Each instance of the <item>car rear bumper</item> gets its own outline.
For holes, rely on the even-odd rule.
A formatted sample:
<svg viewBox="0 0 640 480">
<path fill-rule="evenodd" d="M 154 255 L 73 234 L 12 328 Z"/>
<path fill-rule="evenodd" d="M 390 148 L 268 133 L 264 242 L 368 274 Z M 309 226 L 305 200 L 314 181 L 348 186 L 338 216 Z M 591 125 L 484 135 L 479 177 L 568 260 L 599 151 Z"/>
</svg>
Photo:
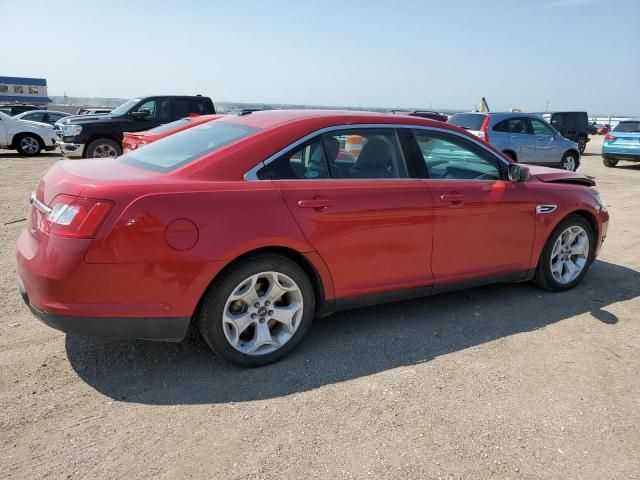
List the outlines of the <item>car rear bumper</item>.
<svg viewBox="0 0 640 480">
<path fill-rule="evenodd" d="M 19 236 L 16 245 L 16 269 L 22 297 L 39 319 L 53 327 L 69 333 L 101 336 L 171 340 L 183 337 L 203 292 L 223 266 L 224 262 L 196 262 L 159 264 L 153 263 L 86 263 L 85 256 L 91 245 L 92 239 L 71 239 L 52 236 L 28 227 Z"/>
<path fill-rule="evenodd" d="M 637 153 L 627 153 L 609 152 L 611 151 L 605 152 L 603 151 L 602 155 L 604 158 L 622 160 L 632 161 L 636 162 L 640 162 L 640 151 Z"/>
<path fill-rule="evenodd" d="M 32 305 L 22 280 L 19 276 L 17 280 L 21 296 L 36 318 L 45 324 L 53 328 L 69 334 L 104 337 L 172 341 L 179 341 L 185 337 L 190 323 L 190 317 L 125 318 L 101 317 L 80 317 L 56 314 L 43 311 Z"/>
<path fill-rule="evenodd" d="M 69 143 L 61 141 L 57 141 L 56 143 L 59 148 L 64 156 L 70 158 L 82 158 L 84 150 L 85 145 L 76 143 Z"/>
</svg>

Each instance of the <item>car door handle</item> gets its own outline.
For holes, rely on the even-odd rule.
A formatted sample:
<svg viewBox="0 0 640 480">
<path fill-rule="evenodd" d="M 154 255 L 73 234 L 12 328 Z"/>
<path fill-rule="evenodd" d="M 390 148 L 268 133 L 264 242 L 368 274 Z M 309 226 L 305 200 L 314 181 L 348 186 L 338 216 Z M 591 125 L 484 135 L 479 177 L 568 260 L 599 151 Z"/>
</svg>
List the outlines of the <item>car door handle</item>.
<svg viewBox="0 0 640 480">
<path fill-rule="evenodd" d="M 458 205 L 463 203 L 466 197 L 465 195 L 459 194 L 444 194 L 440 196 L 440 199 L 445 202 L 450 202 L 455 205 Z"/>
<path fill-rule="evenodd" d="M 297 204 L 299 208 L 311 208 L 321 210 L 323 210 L 334 205 L 334 202 L 328 199 L 318 198 L 313 199 L 299 200 Z"/>
</svg>

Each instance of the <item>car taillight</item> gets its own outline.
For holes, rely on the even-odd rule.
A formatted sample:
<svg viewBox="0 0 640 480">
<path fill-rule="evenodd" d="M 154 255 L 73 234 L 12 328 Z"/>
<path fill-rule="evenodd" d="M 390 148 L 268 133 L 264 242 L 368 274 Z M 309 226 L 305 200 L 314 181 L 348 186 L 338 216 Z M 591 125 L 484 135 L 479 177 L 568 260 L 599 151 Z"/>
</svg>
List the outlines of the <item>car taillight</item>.
<svg viewBox="0 0 640 480">
<path fill-rule="evenodd" d="M 486 141 L 487 142 L 489 142 L 489 136 L 488 132 L 489 122 L 489 116 L 485 116 L 483 123 L 482 123 L 478 137 Z"/>
<path fill-rule="evenodd" d="M 607 140 L 614 141 L 618 138 L 615 136 L 611 135 L 608 133 L 607 132 L 604 139 Z"/>
<path fill-rule="evenodd" d="M 89 238 L 93 237 L 113 206 L 111 202 L 103 200 L 96 200 L 81 198 L 65 195 L 57 195 L 50 206 L 51 210 L 43 217 L 41 226 L 42 230 L 52 235 L 57 236 L 73 238 Z"/>
</svg>

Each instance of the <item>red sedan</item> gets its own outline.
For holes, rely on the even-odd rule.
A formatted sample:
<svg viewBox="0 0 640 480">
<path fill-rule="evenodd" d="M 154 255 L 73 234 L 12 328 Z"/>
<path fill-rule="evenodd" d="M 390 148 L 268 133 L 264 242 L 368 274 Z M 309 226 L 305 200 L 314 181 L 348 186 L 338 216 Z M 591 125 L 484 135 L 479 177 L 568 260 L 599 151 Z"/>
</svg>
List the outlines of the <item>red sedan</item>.
<svg viewBox="0 0 640 480">
<path fill-rule="evenodd" d="M 123 155 L 142 146 L 148 144 L 176 133 L 202 124 L 222 117 L 225 115 L 202 115 L 198 116 L 186 117 L 157 127 L 146 131 L 138 132 L 124 132 L 123 137 L 122 147 Z"/>
<path fill-rule="evenodd" d="M 43 176 L 33 194 L 29 222 L 17 241 L 18 284 L 25 300 L 37 317 L 52 327 L 74 334 L 170 340 L 182 339 L 193 321 L 212 350 L 228 361 L 249 367 L 270 363 L 293 349 L 306 334 L 314 317 L 357 306 L 409 298 L 494 282 L 532 281 L 551 291 L 569 290 L 584 278 L 607 233 L 608 213 L 592 181 L 579 173 L 516 164 L 490 145 L 454 126 L 416 117 L 354 112 L 266 111 L 228 117 L 188 129 L 115 159 L 56 162 Z M 347 139 L 363 145 L 357 156 L 340 154 Z"/>
</svg>

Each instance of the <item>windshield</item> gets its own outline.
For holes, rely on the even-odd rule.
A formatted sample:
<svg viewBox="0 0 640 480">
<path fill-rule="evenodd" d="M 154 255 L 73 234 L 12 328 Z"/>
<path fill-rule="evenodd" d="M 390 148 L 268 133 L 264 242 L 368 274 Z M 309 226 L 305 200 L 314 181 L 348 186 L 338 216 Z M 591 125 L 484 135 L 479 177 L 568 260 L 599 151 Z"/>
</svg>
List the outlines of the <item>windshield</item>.
<svg viewBox="0 0 640 480">
<path fill-rule="evenodd" d="M 619 123 L 613 130 L 614 132 L 625 133 L 640 133 L 640 121 L 625 121 Z"/>
<path fill-rule="evenodd" d="M 112 116 L 113 115 L 122 115 L 128 112 L 133 106 L 137 104 L 140 100 L 139 98 L 135 98 L 135 99 L 128 100 L 128 101 L 122 104 L 110 112 Z"/>
<path fill-rule="evenodd" d="M 191 118 L 184 118 L 159 126 L 148 131 L 150 133 L 163 133 L 188 124 L 192 122 Z"/>
<path fill-rule="evenodd" d="M 448 123 L 452 124 L 467 130 L 480 131 L 483 122 L 485 118 L 485 115 L 479 114 L 456 114 L 449 118 Z"/>
<path fill-rule="evenodd" d="M 184 130 L 121 156 L 120 160 L 127 164 L 161 172 L 167 172 L 175 169 L 214 151 L 257 132 L 257 128 L 220 121 L 215 121 Z"/>
</svg>

